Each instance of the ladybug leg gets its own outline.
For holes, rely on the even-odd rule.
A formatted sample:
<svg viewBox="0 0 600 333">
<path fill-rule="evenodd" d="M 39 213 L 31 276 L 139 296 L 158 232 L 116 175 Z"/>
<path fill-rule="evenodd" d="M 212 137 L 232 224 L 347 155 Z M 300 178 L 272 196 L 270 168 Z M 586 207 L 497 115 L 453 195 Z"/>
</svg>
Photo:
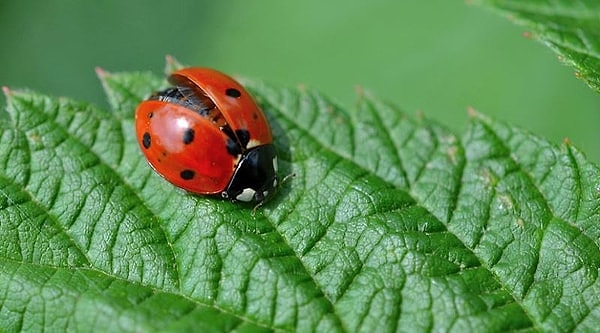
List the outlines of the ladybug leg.
<svg viewBox="0 0 600 333">
<path fill-rule="evenodd" d="M 259 202 L 253 207 L 253 208 L 251 212 L 251 216 L 254 217 L 256 212 L 258 209 L 258 208 L 262 206 L 264 202 L 264 200 Z"/>
<path fill-rule="evenodd" d="M 285 183 L 296 176 L 296 174 L 294 173 L 292 173 L 287 175 L 279 182 L 278 187 L 280 187 Z"/>
</svg>

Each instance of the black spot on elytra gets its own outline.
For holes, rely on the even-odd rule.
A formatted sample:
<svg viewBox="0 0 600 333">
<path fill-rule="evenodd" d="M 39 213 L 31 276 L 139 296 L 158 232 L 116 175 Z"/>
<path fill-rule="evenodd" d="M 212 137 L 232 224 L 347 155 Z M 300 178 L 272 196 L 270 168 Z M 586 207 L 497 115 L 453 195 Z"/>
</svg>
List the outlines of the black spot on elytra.
<svg viewBox="0 0 600 333">
<path fill-rule="evenodd" d="M 242 153 L 242 151 L 240 145 L 234 140 L 230 138 L 227 139 L 226 148 L 229 154 L 235 157 L 236 157 Z"/>
<path fill-rule="evenodd" d="M 182 171 L 181 170 L 180 177 L 185 180 L 190 180 L 194 178 L 195 174 L 196 173 L 192 170 L 186 169 Z"/>
<path fill-rule="evenodd" d="M 142 140 L 142 144 L 145 149 L 149 149 L 151 145 L 151 137 L 149 133 L 147 132 L 146 131 L 143 135 Z"/>
<path fill-rule="evenodd" d="M 194 135 L 195 133 L 193 129 L 189 128 L 185 130 L 183 134 L 183 143 L 187 145 L 194 141 Z"/>
<path fill-rule="evenodd" d="M 241 96 L 241 92 L 238 90 L 234 88 L 227 88 L 225 92 L 227 96 L 235 98 L 239 98 Z"/>
<path fill-rule="evenodd" d="M 248 130 L 244 129 L 239 129 L 235 131 L 236 136 L 238 139 L 242 147 L 247 147 L 247 145 L 250 139 L 250 134 Z"/>
<path fill-rule="evenodd" d="M 252 116 L 254 120 L 257 120 L 258 119 L 258 115 L 255 111 Z"/>
<path fill-rule="evenodd" d="M 148 118 L 152 118 L 153 116 L 153 112 L 149 112 L 148 114 Z"/>
<path fill-rule="evenodd" d="M 235 134 L 229 125 L 226 125 L 220 128 L 222 132 L 224 132 L 230 139 L 235 140 Z"/>
</svg>

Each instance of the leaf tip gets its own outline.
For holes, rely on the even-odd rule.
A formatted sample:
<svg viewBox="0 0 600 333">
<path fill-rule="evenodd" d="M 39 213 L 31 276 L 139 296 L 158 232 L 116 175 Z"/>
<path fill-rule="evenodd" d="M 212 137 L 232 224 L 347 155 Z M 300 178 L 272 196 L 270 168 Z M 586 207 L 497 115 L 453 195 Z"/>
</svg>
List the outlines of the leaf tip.
<svg viewBox="0 0 600 333">
<path fill-rule="evenodd" d="M 102 68 L 98 66 L 94 68 L 97 75 L 100 79 L 103 79 L 109 75 L 109 73 Z"/>
<path fill-rule="evenodd" d="M 364 96 L 365 90 L 364 92 L 364 88 L 360 85 L 356 85 L 355 88 L 355 92 L 360 98 L 360 96 Z"/>
<path fill-rule="evenodd" d="M 468 106 L 467 109 L 467 113 L 470 118 L 476 118 L 479 114 L 477 110 L 473 107 L 472 106 Z"/>
<path fill-rule="evenodd" d="M 171 74 L 173 72 L 184 67 L 174 56 L 167 54 L 165 57 L 166 66 L 165 67 L 165 73 L 167 76 Z"/>
<path fill-rule="evenodd" d="M 417 120 L 421 121 L 425 118 L 425 114 L 424 113 L 421 109 L 417 109 L 415 113 L 415 116 Z"/>
<path fill-rule="evenodd" d="M 7 98 L 12 94 L 11 90 L 6 86 L 2 86 L 2 90 L 4 94 Z"/>
<path fill-rule="evenodd" d="M 301 84 L 301 83 L 296 86 L 296 87 L 299 92 L 305 93 L 307 92 L 307 88 L 305 84 Z"/>
</svg>

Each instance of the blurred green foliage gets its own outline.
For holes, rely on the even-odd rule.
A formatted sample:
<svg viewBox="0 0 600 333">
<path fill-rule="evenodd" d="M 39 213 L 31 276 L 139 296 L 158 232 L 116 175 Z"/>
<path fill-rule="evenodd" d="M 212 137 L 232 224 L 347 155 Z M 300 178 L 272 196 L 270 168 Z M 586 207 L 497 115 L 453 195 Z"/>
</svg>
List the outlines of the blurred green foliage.
<svg viewBox="0 0 600 333">
<path fill-rule="evenodd" d="M 419 111 L 459 132 L 468 119 L 466 109 L 471 106 L 484 113 L 530 130 L 557 143 L 567 136 L 595 162 L 600 162 L 600 97 L 574 76 L 573 69 L 560 63 L 554 53 L 536 41 L 522 37 L 524 31 L 507 20 L 482 8 L 448 0 L 418 1 L 287 1 L 128 1 L 106 0 L 92 3 L 72 0 L 5 0 L 0 3 L 0 84 L 15 88 L 26 87 L 48 94 L 67 96 L 106 106 L 100 85 L 92 71 L 97 65 L 111 71 L 150 70 L 161 73 L 164 66 L 164 55 L 171 54 L 185 64 L 207 66 L 285 86 L 306 85 L 316 88 L 347 106 L 353 106 L 355 86 L 359 85 L 411 113 Z"/>
</svg>

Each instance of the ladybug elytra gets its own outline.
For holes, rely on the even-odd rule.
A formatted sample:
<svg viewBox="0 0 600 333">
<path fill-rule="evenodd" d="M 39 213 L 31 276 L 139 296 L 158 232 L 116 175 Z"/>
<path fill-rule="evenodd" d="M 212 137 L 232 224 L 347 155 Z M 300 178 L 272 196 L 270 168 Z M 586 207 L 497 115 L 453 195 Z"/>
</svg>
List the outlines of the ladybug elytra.
<svg viewBox="0 0 600 333">
<path fill-rule="evenodd" d="M 265 116 L 250 94 L 234 79 L 218 71 L 207 68 L 190 67 L 175 71 L 169 77 L 171 87 L 153 94 L 146 100 L 140 103 L 136 110 L 135 117 L 136 135 L 141 149 L 152 168 L 169 182 L 187 191 L 198 194 L 219 195 L 232 201 L 254 202 L 260 205 L 277 187 L 277 160 L 270 129 Z"/>
</svg>

